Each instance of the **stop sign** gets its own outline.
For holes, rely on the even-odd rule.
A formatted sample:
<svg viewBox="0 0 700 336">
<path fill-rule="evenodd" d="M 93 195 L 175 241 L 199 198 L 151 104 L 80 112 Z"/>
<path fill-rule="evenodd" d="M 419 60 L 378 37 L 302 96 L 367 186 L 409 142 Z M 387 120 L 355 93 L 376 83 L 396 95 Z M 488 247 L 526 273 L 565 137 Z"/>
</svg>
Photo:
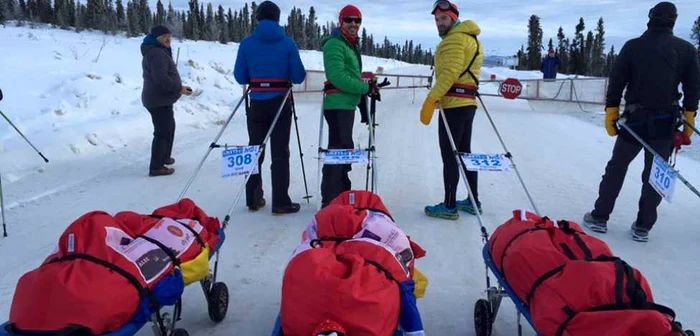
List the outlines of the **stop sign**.
<svg viewBox="0 0 700 336">
<path fill-rule="evenodd" d="M 508 78 L 501 83 L 499 90 L 502 96 L 507 99 L 515 99 L 521 94 L 522 90 L 522 84 L 517 79 L 513 78 Z"/>
</svg>

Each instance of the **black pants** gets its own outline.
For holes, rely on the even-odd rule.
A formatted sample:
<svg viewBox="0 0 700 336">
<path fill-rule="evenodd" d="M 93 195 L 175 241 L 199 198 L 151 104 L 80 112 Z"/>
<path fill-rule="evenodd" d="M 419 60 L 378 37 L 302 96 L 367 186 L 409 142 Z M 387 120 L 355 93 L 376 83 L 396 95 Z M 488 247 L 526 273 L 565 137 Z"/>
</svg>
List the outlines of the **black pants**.
<svg viewBox="0 0 700 336">
<path fill-rule="evenodd" d="M 439 141 L 443 165 L 443 176 L 445 196 L 444 200 L 446 207 L 452 209 L 456 207 L 456 193 L 459 182 L 460 174 L 455 155 L 452 150 L 451 144 L 442 118 L 439 118 Z M 472 126 L 476 111 L 476 106 L 467 106 L 444 110 L 446 119 L 456 146 L 457 150 L 462 153 L 471 153 Z M 474 195 L 474 203 L 478 202 L 478 174 L 474 171 L 466 171 L 466 174 L 468 183 Z M 460 160 L 460 164 L 466 169 L 466 167 Z"/>
<path fill-rule="evenodd" d="M 328 149 L 350 149 L 354 148 L 354 143 L 352 138 L 355 114 L 355 110 L 324 110 L 324 117 L 328 125 Z M 344 165 L 324 165 L 322 171 L 323 176 L 321 184 L 322 204 L 326 205 L 343 192 L 351 189 L 351 182 L 348 173 L 353 169 L 349 163 Z"/>
<path fill-rule="evenodd" d="M 607 165 L 599 187 L 599 195 L 596 201 L 592 215 L 597 218 L 608 220 L 622 187 L 629 165 L 644 147 L 635 138 L 630 141 L 628 137 L 618 136 L 614 146 L 612 156 Z M 649 183 L 649 176 L 653 162 L 653 154 L 644 149 L 645 157 L 642 178 L 643 185 L 638 205 L 638 210 L 636 222 L 637 227 L 649 230 L 653 227 L 657 219 L 657 208 L 662 198 Z M 669 159 L 672 149 L 672 139 L 653 139 L 645 141 L 665 160 Z"/>
<path fill-rule="evenodd" d="M 173 109 L 172 105 L 167 107 L 160 107 L 151 109 L 147 109 L 151 116 L 154 128 L 151 154 L 150 169 L 153 170 L 163 168 L 168 159 L 171 157 L 175 131 L 175 122 Z"/>
<path fill-rule="evenodd" d="M 272 207 L 286 206 L 292 203 L 288 193 L 290 182 L 290 171 L 289 164 L 290 152 L 289 145 L 292 117 L 291 102 L 287 100 L 284 107 L 270 136 L 271 152 L 272 161 L 271 166 L 272 192 Z M 250 100 L 250 109 L 247 115 L 247 125 L 249 137 L 249 145 L 261 145 L 274 120 L 277 112 L 285 97 L 281 96 L 268 100 Z M 246 186 L 246 205 L 250 206 L 260 204 L 263 194 L 261 173 L 266 149 L 263 147 L 259 159 L 258 174 L 251 175 Z"/>
</svg>

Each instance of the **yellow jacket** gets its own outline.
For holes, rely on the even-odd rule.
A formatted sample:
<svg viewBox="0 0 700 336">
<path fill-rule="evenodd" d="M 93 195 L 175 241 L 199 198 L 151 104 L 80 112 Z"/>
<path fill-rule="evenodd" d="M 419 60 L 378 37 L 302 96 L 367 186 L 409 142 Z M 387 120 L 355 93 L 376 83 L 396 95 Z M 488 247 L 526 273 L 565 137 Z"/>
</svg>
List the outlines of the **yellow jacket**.
<svg viewBox="0 0 700 336">
<path fill-rule="evenodd" d="M 435 67 L 436 81 L 435 85 L 428 94 L 429 97 L 440 101 L 443 108 L 453 108 L 467 106 L 477 106 L 476 98 L 449 97 L 445 95 L 454 84 L 464 84 L 477 85 L 468 71 L 461 76 L 459 75 L 464 72 L 474 56 L 478 48 L 479 52 L 470 69 L 476 78 L 479 78 L 481 68 L 484 56 L 483 45 L 475 39 L 472 35 L 478 36 L 481 32 L 479 26 L 471 20 L 467 20 L 458 24 L 449 31 L 438 46 L 434 57 L 435 61 Z"/>
</svg>

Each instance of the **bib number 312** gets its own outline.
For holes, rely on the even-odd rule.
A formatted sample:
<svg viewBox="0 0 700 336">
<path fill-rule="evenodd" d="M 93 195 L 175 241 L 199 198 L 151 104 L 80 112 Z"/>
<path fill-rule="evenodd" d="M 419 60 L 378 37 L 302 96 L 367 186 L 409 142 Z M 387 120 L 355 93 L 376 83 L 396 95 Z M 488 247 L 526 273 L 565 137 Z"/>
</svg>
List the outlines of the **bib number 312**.
<svg viewBox="0 0 700 336">
<path fill-rule="evenodd" d="M 492 155 L 486 154 L 465 154 L 461 157 L 468 171 L 486 171 L 509 172 L 511 167 L 506 158 L 503 154 L 496 154 Z"/>
</svg>

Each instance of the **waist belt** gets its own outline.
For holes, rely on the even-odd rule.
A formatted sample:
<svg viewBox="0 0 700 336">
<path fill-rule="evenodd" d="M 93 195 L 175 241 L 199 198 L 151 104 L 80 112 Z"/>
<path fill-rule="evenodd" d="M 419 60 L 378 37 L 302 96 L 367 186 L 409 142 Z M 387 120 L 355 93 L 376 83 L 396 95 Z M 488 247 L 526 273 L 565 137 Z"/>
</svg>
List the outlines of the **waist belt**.
<svg viewBox="0 0 700 336">
<path fill-rule="evenodd" d="M 476 86 L 469 84 L 454 84 L 448 91 L 445 95 L 451 97 L 462 98 L 475 99 L 478 93 L 478 90 Z"/>
<path fill-rule="evenodd" d="M 324 84 L 324 90 L 323 88 L 324 93 L 329 94 L 341 93 L 342 91 L 338 89 L 329 81 L 325 81 Z"/>
<path fill-rule="evenodd" d="M 280 79 L 250 79 L 250 92 L 284 92 L 292 86 L 288 80 Z"/>
</svg>

